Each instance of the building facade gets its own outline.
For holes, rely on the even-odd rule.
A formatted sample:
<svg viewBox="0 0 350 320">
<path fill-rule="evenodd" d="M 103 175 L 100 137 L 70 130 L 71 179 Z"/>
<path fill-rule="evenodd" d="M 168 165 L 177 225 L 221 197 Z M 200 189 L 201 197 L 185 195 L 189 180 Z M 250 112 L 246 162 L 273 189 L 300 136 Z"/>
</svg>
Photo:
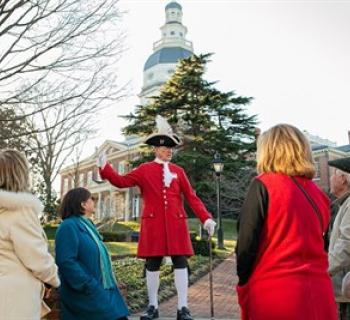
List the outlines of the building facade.
<svg viewBox="0 0 350 320">
<path fill-rule="evenodd" d="M 96 205 L 95 218 L 98 220 L 109 218 L 126 221 L 139 218 L 140 210 L 140 196 L 138 188 L 119 189 L 100 179 L 96 163 L 97 155 L 102 152 L 106 153 L 108 160 L 111 164 L 120 174 L 124 174 L 132 170 L 130 163 L 138 157 L 139 153 L 138 149 L 140 144 L 140 139 L 136 138 L 130 138 L 121 143 L 110 140 L 107 140 L 89 157 L 77 163 L 71 165 L 60 171 L 61 181 L 61 198 L 69 190 L 76 187 L 84 187 L 88 189 L 96 200 Z"/>
<path fill-rule="evenodd" d="M 348 140 L 349 144 L 341 146 L 337 146 L 334 142 L 311 135 L 304 131 L 310 142 L 312 149 L 313 157 L 315 162 L 316 170 L 316 175 L 314 180 L 325 192 L 329 192 L 330 188 L 330 178 L 334 169 L 328 165 L 328 161 L 350 156 L 350 131 L 348 131 Z"/>
</svg>

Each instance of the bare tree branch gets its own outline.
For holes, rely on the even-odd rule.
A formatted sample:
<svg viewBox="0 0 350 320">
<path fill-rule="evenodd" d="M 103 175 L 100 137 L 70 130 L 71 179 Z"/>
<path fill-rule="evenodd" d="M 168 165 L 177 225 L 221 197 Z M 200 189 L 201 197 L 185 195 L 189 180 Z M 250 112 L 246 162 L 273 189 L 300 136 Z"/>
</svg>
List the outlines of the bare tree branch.
<svg viewBox="0 0 350 320">
<path fill-rule="evenodd" d="M 31 115 L 33 116 L 27 118 L 31 131 L 35 131 L 38 133 L 31 136 L 27 145 L 27 152 L 32 152 L 38 159 L 40 171 L 44 185 L 45 195 L 45 204 L 50 203 L 52 196 L 52 185 L 62 168 L 67 162 L 67 158 L 78 148 L 82 148 L 82 144 L 96 132 L 94 117 L 104 106 L 93 105 L 82 102 L 75 105 L 66 104 L 61 106 L 57 105 L 49 109 L 45 108 L 45 104 L 40 99 L 38 95 L 37 106 L 37 110 L 42 110 Z M 41 91 L 45 97 L 45 91 L 46 87 L 43 87 Z M 55 94 L 59 97 L 59 92 Z M 51 87 L 48 83 L 47 88 Z"/>
<path fill-rule="evenodd" d="M 87 0 L 83 2 L 79 0 L 10 0 L 0 2 L 0 110 L 9 106 L 14 108 L 20 107 L 24 112 L 15 117 L 5 118 L 0 115 L 0 122 L 17 121 L 49 109 L 53 109 L 60 105 L 68 103 L 73 105 L 78 97 L 85 103 L 98 104 L 106 103 L 118 100 L 123 94 L 124 86 L 117 85 L 116 64 L 124 50 L 123 46 L 124 36 L 118 25 L 122 14 L 118 8 L 118 0 Z M 34 89 L 50 81 L 52 88 L 42 93 Z M 36 103 L 39 94 L 43 105 L 40 109 Z M 35 129 L 25 134 L 42 133 L 42 129 Z M 58 90 L 63 94 L 58 98 L 55 94 Z"/>
</svg>

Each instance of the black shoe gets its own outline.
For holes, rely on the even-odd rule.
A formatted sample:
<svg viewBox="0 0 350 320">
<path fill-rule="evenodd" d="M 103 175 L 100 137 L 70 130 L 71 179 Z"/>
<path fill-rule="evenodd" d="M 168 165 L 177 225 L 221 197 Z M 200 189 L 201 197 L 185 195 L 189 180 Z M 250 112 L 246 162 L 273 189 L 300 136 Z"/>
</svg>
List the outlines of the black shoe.
<svg viewBox="0 0 350 320">
<path fill-rule="evenodd" d="M 144 314 L 140 316 L 140 320 L 148 320 L 155 319 L 159 318 L 159 314 L 158 309 L 154 309 L 156 308 L 152 305 L 150 306 L 149 306 L 147 310 Z"/>
<path fill-rule="evenodd" d="M 181 310 L 177 310 L 177 320 L 193 320 L 193 318 L 190 313 L 189 309 L 186 307 L 182 307 Z"/>
</svg>

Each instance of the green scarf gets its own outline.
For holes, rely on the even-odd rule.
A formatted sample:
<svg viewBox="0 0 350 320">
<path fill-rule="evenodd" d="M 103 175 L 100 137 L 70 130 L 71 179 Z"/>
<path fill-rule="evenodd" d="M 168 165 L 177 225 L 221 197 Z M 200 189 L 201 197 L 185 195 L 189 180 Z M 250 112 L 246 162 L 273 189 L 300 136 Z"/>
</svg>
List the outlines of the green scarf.
<svg viewBox="0 0 350 320">
<path fill-rule="evenodd" d="M 82 215 L 81 217 L 78 217 L 79 222 L 84 226 L 92 238 L 95 242 L 99 250 L 100 264 L 102 275 L 103 285 L 104 289 L 112 289 L 116 287 L 116 280 L 113 272 L 110 258 L 107 250 L 102 240 L 102 236 L 99 233 L 92 221 Z"/>
</svg>

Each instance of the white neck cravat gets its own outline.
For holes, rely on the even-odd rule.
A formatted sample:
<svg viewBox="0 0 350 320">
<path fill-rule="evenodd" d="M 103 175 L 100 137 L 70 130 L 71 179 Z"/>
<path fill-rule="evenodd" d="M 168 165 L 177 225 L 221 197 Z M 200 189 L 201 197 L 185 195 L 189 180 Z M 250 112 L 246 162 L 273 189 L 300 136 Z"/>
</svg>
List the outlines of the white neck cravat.
<svg viewBox="0 0 350 320">
<path fill-rule="evenodd" d="M 164 161 L 158 158 L 157 158 L 154 160 L 156 163 L 163 164 L 163 179 L 165 187 L 168 187 L 169 189 L 172 179 L 174 178 L 174 174 L 170 172 L 169 166 L 169 162 Z"/>
</svg>

